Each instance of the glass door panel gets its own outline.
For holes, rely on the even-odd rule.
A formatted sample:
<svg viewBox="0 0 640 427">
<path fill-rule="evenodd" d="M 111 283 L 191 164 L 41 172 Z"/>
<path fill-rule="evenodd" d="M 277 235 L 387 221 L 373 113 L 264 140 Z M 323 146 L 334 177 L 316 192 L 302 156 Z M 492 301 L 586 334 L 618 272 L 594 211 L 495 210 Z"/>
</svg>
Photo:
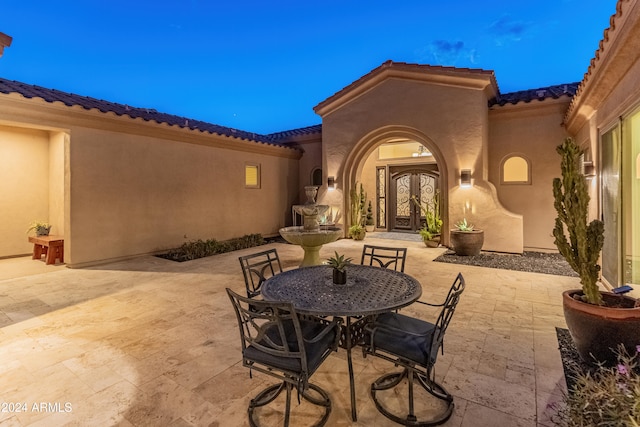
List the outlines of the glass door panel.
<svg viewBox="0 0 640 427">
<path fill-rule="evenodd" d="M 602 255 L 602 277 L 610 286 L 617 287 L 620 282 L 621 259 L 620 248 L 620 213 L 619 209 L 620 197 L 620 157 L 621 149 L 619 125 L 602 135 L 601 154 L 602 169 L 601 174 L 602 216 L 604 223 L 604 243 Z"/>
<path fill-rule="evenodd" d="M 640 110 L 623 120 L 622 134 L 623 138 L 622 175 L 623 179 L 622 194 L 622 247 L 624 267 L 624 283 L 635 285 L 634 289 L 640 286 Z"/>
</svg>

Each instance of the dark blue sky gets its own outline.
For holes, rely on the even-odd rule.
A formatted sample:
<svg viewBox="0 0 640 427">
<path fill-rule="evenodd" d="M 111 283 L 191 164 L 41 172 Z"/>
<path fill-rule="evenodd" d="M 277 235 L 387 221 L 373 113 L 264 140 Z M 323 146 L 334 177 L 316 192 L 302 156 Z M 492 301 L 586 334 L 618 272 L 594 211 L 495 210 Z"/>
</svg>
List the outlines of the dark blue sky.
<svg viewBox="0 0 640 427">
<path fill-rule="evenodd" d="M 384 1 L 325 0 L 321 2 L 301 0 L 225 1 L 184 0 L 180 1 L 65 0 L 59 1 L 3 1 L 0 18 L 0 30 L 15 39 L 0 60 L 0 77 L 134 106 L 144 107 L 258 133 L 269 133 L 321 123 L 320 117 L 313 112 L 314 106 L 387 60 L 494 70 L 502 93 L 581 81 L 615 10 L 616 0 L 487 0 L 436 1 L 432 0 Z"/>
</svg>

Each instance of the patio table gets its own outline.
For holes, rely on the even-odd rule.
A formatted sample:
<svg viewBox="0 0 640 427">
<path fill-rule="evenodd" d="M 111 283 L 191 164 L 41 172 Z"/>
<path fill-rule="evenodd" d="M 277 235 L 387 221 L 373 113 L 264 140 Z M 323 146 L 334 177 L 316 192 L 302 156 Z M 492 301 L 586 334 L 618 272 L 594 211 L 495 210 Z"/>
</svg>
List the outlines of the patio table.
<svg viewBox="0 0 640 427">
<path fill-rule="evenodd" d="M 291 301 L 298 313 L 319 316 L 335 316 L 346 317 L 346 323 L 342 332 L 342 346 L 346 349 L 349 373 L 352 416 L 353 421 L 357 421 L 354 377 L 351 354 L 351 349 L 362 337 L 362 326 L 367 317 L 364 317 L 352 325 L 351 318 L 358 317 L 374 315 L 395 310 L 411 304 L 420 298 L 422 290 L 420 283 L 414 278 L 404 273 L 378 267 L 358 265 L 347 266 L 347 283 L 343 285 L 333 284 L 331 266 L 322 265 L 292 269 L 276 275 L 266 280 L 262 286 L 262 295 L 265 300 L 274 301 Z"/>
</svg>

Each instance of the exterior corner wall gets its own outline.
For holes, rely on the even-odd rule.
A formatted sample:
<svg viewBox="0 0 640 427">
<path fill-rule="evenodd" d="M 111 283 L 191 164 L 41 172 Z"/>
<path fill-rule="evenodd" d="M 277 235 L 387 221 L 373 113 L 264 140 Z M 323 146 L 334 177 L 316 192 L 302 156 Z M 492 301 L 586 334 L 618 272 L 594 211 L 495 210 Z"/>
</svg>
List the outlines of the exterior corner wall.
<svg viewBox="0 0 640 427">
<path fill-rule="evenodd" d="M 509 211 L 522 216 L 523 232 L 523 246 L 528 249 L 556 250 L 553 240 L 552 232 L 556 214 L 554 206 L 552 187 L 553 178 L 560 175 L 560 159 L 555 149 L 568 135 L 561 123 L 569 101 L 564 102 L 552 102 L 547 105 L 543 102 L 534 101 L 530 104 L 522 104 L 493 107 L 489 114 L 490 121 L 489 132 L 489 181 L 495 186 L 500 203 Z M 506 184 L 501 181 L 501 168 L 503 160 L 512 154 L 526 158 L 529 162 L 531 182 L 527 184 Z"/>
</svg>

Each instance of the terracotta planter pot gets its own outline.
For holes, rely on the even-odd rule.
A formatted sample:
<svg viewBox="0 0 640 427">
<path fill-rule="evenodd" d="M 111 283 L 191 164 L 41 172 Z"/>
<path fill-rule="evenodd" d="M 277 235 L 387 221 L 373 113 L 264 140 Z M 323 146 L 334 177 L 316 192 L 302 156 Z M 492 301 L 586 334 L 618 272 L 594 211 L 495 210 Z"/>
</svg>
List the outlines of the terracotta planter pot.
<svg viewBox="0 0 640 427">
<path fill-rule="evenodd" d="M 439 235 L 431 235 L 433 236 L 432 238 L 427 240 L 423 238 L 423 241 L 426 247 L 433 248 L 437 248 L 440 244 L 441 236 Z"/>
<path fill-rule="evenodd" d="M 618 308 L 592 305 L 572 298 L 574 294 L 582 294 L 582 290 L 571 290 L 563 292 L 563 304 L 565 319 L 577 350 L 583 360 L 588 363 L 594 364 L 596 360 L 613 366 L 617 361 L 616 351 L 619 344 L 623 344 L 629 354 L 636 354 L 636 345 L 640 345 L 640 307 L 634 307 L 635 299 L 606 292 L 601 292 L 605 301 L 613 303 L 619 302 L 622 307 Z"/>
<path fill-rule="evenodd" d="M 454 229 L 450 231 L 450 238 L 453 249 L 457 255 L 467 256 L 479 255 L 483 246 L 484 238 L 484 230 L 462 231 Z"/>
</svg>

